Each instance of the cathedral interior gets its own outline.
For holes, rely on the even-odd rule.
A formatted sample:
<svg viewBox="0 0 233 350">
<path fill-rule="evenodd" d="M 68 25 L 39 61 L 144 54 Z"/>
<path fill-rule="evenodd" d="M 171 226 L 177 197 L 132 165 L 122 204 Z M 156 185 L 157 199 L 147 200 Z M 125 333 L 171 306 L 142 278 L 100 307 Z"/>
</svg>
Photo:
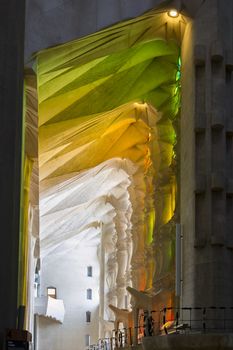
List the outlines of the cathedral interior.
<svg viewBox="0 0 233 350">
<path fill-rule="evenodd" d="M 12 233 L 17 235 L 12 251 L 17 252 L 10 275 L 15 294 L 9 294 L 6 298 L 13 307 L 8 321 L 0 322 L 0 342 L 3 332 L 7 328 L 5 339 L 6 349 L 12 348 L 38 350 L 110 350 L 121 347 L 150 350 L 167 349 L 230 349 L 233 342 L 231 335 L 233 327 L 233 281 L 229 278 L 233 263 L 232 247 L 233 201 L 233 125 L 232 118 L 233 24 L 231 16 L 233 9 L 231 1 L 207 0 L 153 1 L 148 1 L 148 8 L 128 16 L 120 0 L 121 18 L 109 20 L 100 25 L 96 21 L 94 30 L 79 30 L 79 36 L 68 37 L 69 26 L 65 27 L 60 12 L 58 24 L 52 15 L 56 8 L 67 10 L 74 5 L 68 4 L 30 7 L 33 0 L 27 2 L 26 10 L 28 30 L 25 43 L 25 60 L 22 66 L 21 91 L 17 96 L 20 106 L 11 116 L 20 116 L 22 130 L 18 127 L 19 119 L 14 119 L 10 127 L 18 132 L 15 143 L 16 161 L 11 167 L 18 185 L 13 187 L 18 229 L 16 223 L 3 246 L 10 245 Z M 40 37 L 33 29 L 33 19 L 41 17 L 49 23 L 47 16 L 51 16 L 54 33 L 65 32 L 59 37 L 48 36 L 43 44 L 43 19 L 35 24 L 42 27 Z M 75 18 L 70 16 L 70 28 L 74 28 Z M 12 179 L 6 177 L 5 192 Z M 83 29 L 91 24 L 83 18 Z M 35 52 L 28 54 L 30 44 Z M 2 140 L 7 144 L 7 131 Z"/>
</svg>

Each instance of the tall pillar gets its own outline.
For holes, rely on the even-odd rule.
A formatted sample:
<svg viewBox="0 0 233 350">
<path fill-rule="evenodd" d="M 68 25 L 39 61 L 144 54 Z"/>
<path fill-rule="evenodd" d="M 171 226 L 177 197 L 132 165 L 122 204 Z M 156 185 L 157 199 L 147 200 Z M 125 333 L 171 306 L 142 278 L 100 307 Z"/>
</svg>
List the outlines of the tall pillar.
<svg viewBox="0 0 233 350">
<path fill-rule="evenodd" d="M 116 249 L 116 253 L 118 268 L 116 280 L 117 296 L 117 305 L 120 309 L 125 307 L 126 283 L 126 271 L 128 258 L 127 245 L 127 226 L 128 224 L 123 212 L 119 210 L 118 209 L 115 219 L 115 224 L 117 235 Z"/>
<path fill-rule="evenodd" d="M 18 282 L 19 236 L 20 194 L 21 152 L 22 117 L 23 91 L 24 26 L 25 8 L 24 0 L 1 0 L 0 5 L 0 113 L 1 117 L 0 138 L 0 192 L 1 196 L 0 219 L 1 224 L 0 245 L 0 338 L 2 339 L 5 328 L 11 328 L 16 326 Z"/>
<path fill-rule="evenodd" d="M 102 228 L 101 236 L 101 240 L 99 250 L 100 250 L 99 254 L 100 266 L 100 274 L 99 293 L 99 316 L 100 320 L 99 331 L 99 336 L 100 338 L 104 338 L 104 330 L 103 323 L 104 319 L 105 299 L 105 270 L 106 266 L 105 261 L 105 252 L 104 241 L 103 230 Z"/>
<path fill-rule="evenodd" d="M 193 22 L 188 25 L 182 47 L 183 66 L 182 79 L 181 153 L 181 222 L 183 226 L 183 306 L 233 306 L 233 281 L 231 277 L 233 264 L 232 224 L 233 210 L 233 107 L 232 99 L 233 91 L 232 73 L 233 69 L 233 23 L 232 19 L 233 3 L 229 0 L 205 0 L 195 15 Z"/>
</svg>

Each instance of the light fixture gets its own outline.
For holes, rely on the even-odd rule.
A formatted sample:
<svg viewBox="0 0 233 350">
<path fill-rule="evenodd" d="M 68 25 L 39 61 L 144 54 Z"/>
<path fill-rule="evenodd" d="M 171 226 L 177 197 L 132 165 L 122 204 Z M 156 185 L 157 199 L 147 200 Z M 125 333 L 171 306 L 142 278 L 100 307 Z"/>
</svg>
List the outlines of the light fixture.
<svg viewBox="0 0 233 350">
<path fill-rule="evenodd" d="M 168 12 L 168 16 L 173 18 L 177 18 L 179 16 L 179 12 L 175 9 L 170 9 Z"/>
<path fill-rule="evenodd" d="M 135 102 L 134 105 L 136 108 L 141 109 L 145 109 L 147 107 L 147 103 L 145 102 Z"/>
</svg>

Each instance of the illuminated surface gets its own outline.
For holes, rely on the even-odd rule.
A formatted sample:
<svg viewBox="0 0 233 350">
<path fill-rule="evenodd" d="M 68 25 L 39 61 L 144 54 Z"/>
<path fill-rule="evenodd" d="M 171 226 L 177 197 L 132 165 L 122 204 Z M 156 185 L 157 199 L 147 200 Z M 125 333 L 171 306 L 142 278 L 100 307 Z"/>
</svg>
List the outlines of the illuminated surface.
<svg viewBox="0 0 233 350">
<path fill-rule="evenodd" d="M 175 18 L 179 16 L 179 12 L 175 9 L 172 9 L 168 11 L 168 15 L 173 18 Z"/>
<path fill-rule="evenodd" d="M 176 134 L 173 123 L 179 110 L 180 98 L 179 80 L 180 76 L 179 45 L 182 32 L 181 22 L 172 23 L 166 22 L 167 14 L 152 12 L 137 19 L 117 25 L 85 38 L 40 52 L 37 57 L 37 73 L 39 113 L 39 169 L 40 191 L 40 246 L 42 259 L 48 257 L 65 257 L 67 253 L 79 247 L 98 247 L 101 241 L 104 248 L 105 274 L 106 281 L 102 287 L 107 300 L 100 300 L 100 317 L 111 317 L 107 305 L 111 303 L 123 307 L 128 284 L 139 290 L 151 289 L 154 282 L 172 273 L 172 228 L 168 226 L 176 208 L 176 156 L 175 152 Z"/>
</svg>

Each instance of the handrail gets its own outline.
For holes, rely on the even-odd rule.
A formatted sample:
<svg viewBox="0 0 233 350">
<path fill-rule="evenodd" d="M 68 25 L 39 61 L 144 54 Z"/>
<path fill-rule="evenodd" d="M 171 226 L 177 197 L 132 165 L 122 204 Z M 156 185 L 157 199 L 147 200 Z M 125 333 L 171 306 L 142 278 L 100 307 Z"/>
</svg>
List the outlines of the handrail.
<svg viewBox="0 0 233 350">
<path fill-rule="evenodd" d="M 146 336 L 161 335 L 166 335 L 170 333 L 179 334 L 193 333 L 228 332 L 233 332 L 233 307 L 227 307 L 223 306 L 217 307 L 216 306 L 194 307 L 185 306 L 180 308 L 174 307 L 166 307 L 160 310 L 153 310 L 149 312 L 147 311 L 140 315 L 140 322 L 142 322 L 142 316 L 143 318 L 143 324 L 139 324 L 133 328 L 132 327 L 113 330 L 110 338 L 99 339 L 98 344 L 94 344 L 87 347 L 87 350 L 112 350 L 140 344 L 142 342 L 142 338 Z M 132 339 L 132 335 L 137 329 L 138 335 L 137 344 L 133 344 Z"/>
</svg>

